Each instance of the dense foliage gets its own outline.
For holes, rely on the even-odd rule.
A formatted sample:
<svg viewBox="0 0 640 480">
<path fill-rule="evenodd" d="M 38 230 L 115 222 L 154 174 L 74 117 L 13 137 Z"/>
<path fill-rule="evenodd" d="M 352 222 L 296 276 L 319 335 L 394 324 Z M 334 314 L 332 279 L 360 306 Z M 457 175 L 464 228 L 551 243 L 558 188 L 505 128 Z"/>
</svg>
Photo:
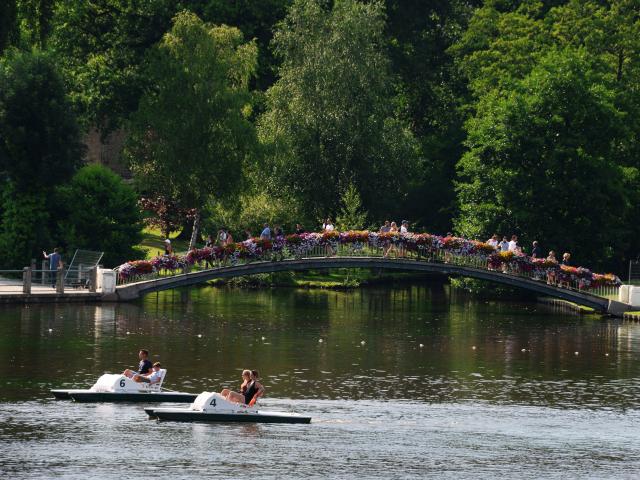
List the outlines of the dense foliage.
<svg viewBox="0 0 640 480">
<path fill-rule="evenodd" d="M 127 259 L 134 258 L 139 254 L 131 247 L 141 241 L 141 217 L 137 202 L 137 196 L 134 190 L 108 168 L 94 164 L 81 168 L 72 179 L 70 183 L 59 188 L 57 192 L 60 198 L 61 210 L 61 224 L 66 242 L 69 246 L 91 250 L 105 251 L 102 262 L 106 265 L 116 265 Z"/>
<path fill-rule="evenodd" d="M 267 111 L 260 120 L 260 137 L 272 150 L 266 165 L 273 172 L 271 189 L 274 195 L 281 193 L 280 185 L 287 185 L 286 194 L 305 205 L 310 217 L 320 217 L 336 209 L 336 200 L 351 182 L 355 185 L 372 214 L 380 215 L 402 196 L 416 166 L 416 146 L 413 135 L 408 126 L 396 113 L 390 64 L 383 50 L 384 10 L 380 2 L 364 4 L 353 0 L 340 1 L 329 11 L 317 0 L 295 0 L 285 21 L 278 25 L 274 40 L 275 51 L 282 60 L 278 73 L 279 79 L 267 92 Z M 318 180 L 309 183 L 310 177 Z"/>
<path fill-rule="evenodd" d="M 256 231 L 264 220 L 291 228 L 298 221 L 312 229 L 328 216 L 339 216 L 343 226 L 365 226 L 384 218 L 407 219 L 430 230 L 453 231 L 475 237 L 518 234 L 525 248 L 536 238 L 546 249 L 569 250 L 578 258 L 617 268 L 638 255 L 640 247 L 640 6 L 639 0 L 266 0 L 8 0 L 0 4 L 0 153 L 2 192 L 0 242 L 9 264 L 18 265 L 46 242 L 70 246 L 79 238 L 54 187 L 67 185 L 81 163 L 80 135 L 93 127 L 105 134 L 120 128 L 128 135 L 126 155 L 133 172 L 137 196 L 177 206 L 171 229 L 186 227 L 194 210 L 208 234 L 225 225 L 237 236 L 246 229 Z M 150 222 L 161 222 L 160 215 L 147 208 Z"/>
</svg>

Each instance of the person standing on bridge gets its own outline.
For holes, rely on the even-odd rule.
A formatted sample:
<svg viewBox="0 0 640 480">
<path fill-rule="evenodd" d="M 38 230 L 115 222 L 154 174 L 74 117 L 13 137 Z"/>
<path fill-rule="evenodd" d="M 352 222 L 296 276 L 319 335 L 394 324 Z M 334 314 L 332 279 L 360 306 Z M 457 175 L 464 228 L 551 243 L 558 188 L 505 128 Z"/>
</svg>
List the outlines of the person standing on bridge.
<svg viewBox="0 0 640 480">
<path fill-rule="evenodd" d="M 532 252 L 531 256 L 532 258 L 536 258 L 538 259 L 543 258 L 542 248 L 539 245 L 538 241 L 533 241 L 532 246 Z"/>
<path fill-rule="evenodd" d="M 505 252 L 509 250 L 509 243 L 506 236 L 503 236 L 503 238 L 499 245 L 500 252 Z"/>
<path fill-rule="evenodd" d="M 57 247 L 56 247 L 51 254 L 47 254 L 44 250 L 43 253 L 44 258 L 49 260 L 49 267 L 51 278 L 51 283 L 53 288 L 56 288 L 57 272 L 58 268 L 62 268 L 62 261 L 61 256 Z"/>
<path fill-rule="evenodd" d="M 508 242 L 508 251 L 515 253 L 518 251 L 517 235 L 512 235 L 511 241 Z"/>
<path fill-rule="evenodd" d="M 164 242 L 164 255 L 167 256 L 173 254 L 173 247 L 172 247 L 170 239 L 166 238 Z"/>
</svg>

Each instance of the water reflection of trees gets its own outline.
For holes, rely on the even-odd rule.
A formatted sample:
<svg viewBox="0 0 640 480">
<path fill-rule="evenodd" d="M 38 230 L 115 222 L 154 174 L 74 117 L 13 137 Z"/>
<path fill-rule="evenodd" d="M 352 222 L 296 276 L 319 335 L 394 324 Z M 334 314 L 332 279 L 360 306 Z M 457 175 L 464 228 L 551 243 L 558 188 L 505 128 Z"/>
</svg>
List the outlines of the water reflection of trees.
<svg viewBox="0 0 640 480">
<path fill-rule="evenodd" d="M 1 328 L 0 371 L 2 378 L 20 377 L 28 390 L 43 390 L 40 384 L 89 383 L 100 373 L 135 366 L 137 349 L 145 347 L 169 369 L 169 387 L 197 390 L 218 389 L 223 385 L 237 388 L 241 368 L 260 368 L 271 396 L 302 398 L 404 398 L 437 401 L 474 399 L 562 404 L 571 398 L 620 404 L 629 392 L 640 393 L 632 380 L 638 373 L 637 325 L 540 311 L 536 305 L 489 301 L 452 292 L 445 286 L 404 285 L 396 288 L 372 288 L 348 291 L 278 289 L 253 291 L 213 288 L 202 288 L 154 293 L 135 303 L 90 305 L 63 304 L 5 308 Z M 625 396 L 615 395 L 614 381 L 625 385 Z"/>
</svg>

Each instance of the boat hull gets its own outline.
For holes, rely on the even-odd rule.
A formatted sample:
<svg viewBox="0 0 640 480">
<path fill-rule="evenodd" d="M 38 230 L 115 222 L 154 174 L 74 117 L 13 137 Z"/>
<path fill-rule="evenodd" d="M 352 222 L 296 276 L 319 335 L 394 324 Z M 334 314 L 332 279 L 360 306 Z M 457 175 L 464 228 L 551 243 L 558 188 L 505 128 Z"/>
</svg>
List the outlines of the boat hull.
<svg viewBox="0 0 640 480">
<path fill-rule="evenodd" d="M 297 415 L 287 414 L 251 413 L 213 413 L 185 410 L 187 409 L 165 409 L 145 408 L 145 412 L 148 414 L 149 418 L 167 421 L 192 422 L 229 422 L 252 423 L 277 423 L 300 424 L 309 424 L 311 421 L 311 417 L 305 417 Z"/>
<path fill-rule="evenodd" d="M 155 402 L 192 403 L 198 395 L 194 394 L 175 392 L 144 392 L 140 393 L 130 392 L 101 392 L 74 390 L 52 390 L 52 392 L 57 399 L 69 399 L 81 403 L 112 402 L 142 402 L 146 403 Z"/>
<path fill-rule="evenodd" d="M 65 400 L 69 400 L 71 399 L 70 394 L 70 390 L 62 390 L 56 389 L 58 390 L 50 390 L 50 393 L 52 393 L 56 399 Z"/>
</svg>

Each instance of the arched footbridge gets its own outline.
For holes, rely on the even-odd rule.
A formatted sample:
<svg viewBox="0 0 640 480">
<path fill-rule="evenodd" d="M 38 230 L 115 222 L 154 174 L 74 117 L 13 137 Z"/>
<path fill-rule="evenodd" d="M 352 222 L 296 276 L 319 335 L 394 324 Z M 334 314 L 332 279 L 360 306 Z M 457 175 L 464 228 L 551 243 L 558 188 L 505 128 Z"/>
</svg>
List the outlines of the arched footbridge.
<svg viewBox="0 0 640 480">
<path fill-rule="evenodd" d="M 127 283 L 121 282 L 117 286 L 113 300 L 126 301 L 135 299 L 147 293 L 200 284 L 215 279 L 225 279 L 262 273 L 347 268 L 358 268 L 438 274 L 455 277 L 465 277 L 520 288 L 541 295 L 565 300 L 594 309 L 599 312 L 620 315 L 632 307 L 612 299 L 616 294 L 618 288 L 583 290 L 566 285 L 560 286 L 548 284 L 546 277 L 489 269 L 484 262 L 463 262 L 455 258 L 424 259 L 416 258 L 384 258 L 380 256 L 341 256 L 325 256 L 258 261 L 233 265 L 220 265 L 214 267 L 168 275 L 152 274 L 131 279 Z"/>
</svg>

